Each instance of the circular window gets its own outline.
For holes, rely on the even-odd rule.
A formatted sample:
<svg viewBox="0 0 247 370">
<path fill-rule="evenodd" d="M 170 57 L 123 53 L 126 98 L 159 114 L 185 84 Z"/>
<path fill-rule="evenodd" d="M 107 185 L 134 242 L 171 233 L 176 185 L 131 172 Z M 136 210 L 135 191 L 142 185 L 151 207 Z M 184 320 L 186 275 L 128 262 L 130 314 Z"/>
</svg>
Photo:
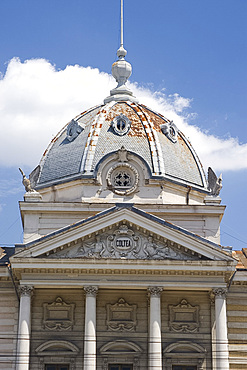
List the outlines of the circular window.
<svg viewBox="0 0 247 370">
<path fill-rule="evenodd" d="M 121 163 L 123 164 L 118 164 L 114 166 L 108 171 L 107 178 L 107 183 L 109 188 L 114 192 L 119 195 L 126 195 L 130 194 L 136 190 L 139 178 L 138 173 L 136 169 L 130 165 L 126 163 Z"/>
</svg>

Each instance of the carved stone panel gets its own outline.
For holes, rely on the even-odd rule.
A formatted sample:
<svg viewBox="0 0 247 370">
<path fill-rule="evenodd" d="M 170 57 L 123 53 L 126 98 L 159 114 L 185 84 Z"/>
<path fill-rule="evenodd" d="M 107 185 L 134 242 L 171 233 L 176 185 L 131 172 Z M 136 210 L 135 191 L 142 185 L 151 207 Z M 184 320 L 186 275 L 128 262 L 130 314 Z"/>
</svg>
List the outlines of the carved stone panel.
<svg viewBox="0 0 247 370">
<path fill-rule="evenodd" d="M 196 253 L 166 239 L 158 237 L 148 232 L 141 232 L 139 227 L 131 226 L 124 222 L 112 228 L 93 236 L 83 238 L 83 240 L 75 244 L 75 246 L 50 254 L 48 258 L 94 258 L 98 259 L 105 258 L 137 259 L 148 260 L 162 260 L 166 259 L 177 260 L 197 260 L 201 258 Z"/>
<path fill-rule="evenodd" d="M 120 298 L 117 303 L 113 304 L 108 304 L 106 305 L 107 313 L 107 329 L 113 331 L 135 331 L 137 323 L 136 316 L 136 311 L 137 305 L 131 305 L 126 302 L 123 298 Z"/>
<path fill-rule="evenodd" d="M 183 299 L 182 300 L 179 304 L 175 306 L 173 305 L 169 305 L 169 313 L 170 317 L 169 320 L 169 324 L 170 330 L 177 332 L 188 332 L 192 333 L 198 331 L 199 327 L 199 306 L 193 306 L 188 303 L 187 300 Z"/>
<path fill-rule="evenodd" d="M 55 301 L 50 304 L 45 302 L 43 305 L 43 328 L 47 330 L 56 331 L 61 331 L 65 330 L 67 331 L 72 330 L 74 323 L 74 311 L 75 305 L 74 303 L 70 304 L 65 303 L 61 297 L 57 297 Z"/>
</svg>

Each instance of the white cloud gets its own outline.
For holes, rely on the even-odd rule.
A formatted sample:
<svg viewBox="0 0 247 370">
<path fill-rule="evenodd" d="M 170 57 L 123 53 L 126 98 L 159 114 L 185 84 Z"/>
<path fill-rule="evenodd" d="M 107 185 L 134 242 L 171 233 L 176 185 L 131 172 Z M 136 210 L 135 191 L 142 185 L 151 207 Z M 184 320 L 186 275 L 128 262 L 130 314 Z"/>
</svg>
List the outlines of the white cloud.
<svg viewBox="0 0 247 370">
<path fill-rule="evenodd" d="M 68 66 L 63 70 L 58 70 L 50 63 L 43 59 L 28 60 L 22 63 L 16 58 L 10 61 L 6 72 L 0 81 L 0 126 L 1 134 L 0 157 L 0 166 L 23 166 L 33 167 L 38 164 L 42 154 L 54 135 L 72 118 L 89 107 L 102 103 L 104 98 L 109 95 L 110 89 L 114 87 L 116 83 L 110 75 L 89 67 Z M 141 102 L 174 121 L 177 126 L 188 136 L 206 169 L 210 164 L 216 171 L 231 170 L 237 170 L 247 168 L 247 144 L 240 144 L 236 138 L 221 139 L 203 132 L 197 127 L 188 124 L 187 119 L 183 112 L 190 104 L 190 100 L 182 97 L 177 94 L 167 96 L 162 92 L 152 92 L 147 88 L 143 88 L 135 84 L 130 84 L 131 89 Z"/>
</svg>

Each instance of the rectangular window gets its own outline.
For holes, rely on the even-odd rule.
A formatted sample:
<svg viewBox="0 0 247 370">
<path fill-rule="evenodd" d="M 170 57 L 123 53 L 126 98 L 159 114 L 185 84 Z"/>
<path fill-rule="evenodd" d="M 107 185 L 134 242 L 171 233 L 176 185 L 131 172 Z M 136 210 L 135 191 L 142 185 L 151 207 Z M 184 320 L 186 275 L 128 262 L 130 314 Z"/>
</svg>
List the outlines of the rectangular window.
<svg viewBox="0 0 247 370">
<path fill-rule="evenodd" d="M 197 366 L 191 366 L 177 365 L 173 365 L 172 370 L 197 370 Z"/>
<path fill-rule="evenodd" d="M 133 370 L 133 366 L 129 364 L 125 365 L 119 364 L 111 364 L 113 365 L 109 365 L 109 370 Z"/>
<path fill-rule="evenodd" d="M 45 365 L 45 370 L 69 370 L 69 365 L 57 364 L 50 364 Z"/>
</svg>

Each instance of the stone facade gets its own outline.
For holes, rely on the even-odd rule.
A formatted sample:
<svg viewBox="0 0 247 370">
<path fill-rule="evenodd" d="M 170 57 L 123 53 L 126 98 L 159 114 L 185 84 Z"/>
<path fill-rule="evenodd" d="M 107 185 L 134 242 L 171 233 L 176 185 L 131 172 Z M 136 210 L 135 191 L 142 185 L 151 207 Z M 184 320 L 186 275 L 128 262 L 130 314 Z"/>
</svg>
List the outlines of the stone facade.
<svg viewBox="0 0 247 370">
<path fill-rule="evenodd" d="M 221 179 L 210 168 L 210 182 L 206 178 L 200 162 L 190 143 L 173 122 L 139 103 L 125 85 L 132 66 L 124 60 L 126 53 L 122 46 L 118 52 L 119 62 L 114 63 L 114 75 L 119 85 L 112 90 L 104 105 L 90 109 L 76 117 L 52 140 L 40 163 L 30 175 L 29 185 L 20 206 L 24 235 L 23 244 L 17 245 L 9 254 L 1 248 L 0 269 L 0 369 L 33 370 L 144 370 L 234 370 L 247 369 L 246 343 L 247 335 L 247 256 L 246 251 L 232 252 L 232 248 L 220 246 L 220 223 L 225 209 L 220 200 Z"/>
</svg>

